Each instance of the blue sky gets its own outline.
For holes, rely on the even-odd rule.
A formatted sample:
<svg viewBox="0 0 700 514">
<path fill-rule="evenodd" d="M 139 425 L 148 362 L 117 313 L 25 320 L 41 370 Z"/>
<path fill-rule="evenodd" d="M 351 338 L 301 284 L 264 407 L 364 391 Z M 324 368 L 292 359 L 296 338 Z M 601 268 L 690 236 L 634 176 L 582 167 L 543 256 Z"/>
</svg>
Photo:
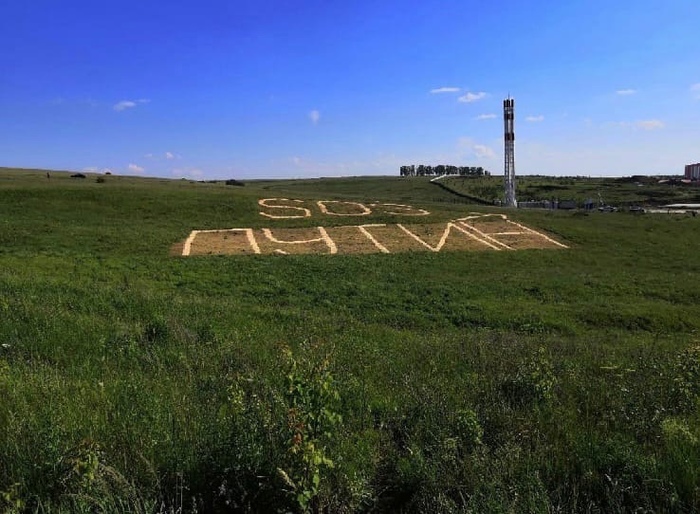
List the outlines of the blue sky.
<svg viewBox="0 0 700 514">
<path fill-rule="evenodd" d="M 502 173 L 502 100 L 510 93 L 516 100 L 516 174 L 611 175 L 682 173 L 683 164 L 700 161 L 700 2 L 696 0 L 590 0 L 473 2 L 469 0 L 424 2 L 387 1 L 180 1 L 174 3 L 120 0 L 4 2 L 0 14 L 0 166 L 104 171 L 120 174 L 211 179 L 397 174 L 400 164 L 449 164 L 482 166 L 496 174 Z"/>
</svg>

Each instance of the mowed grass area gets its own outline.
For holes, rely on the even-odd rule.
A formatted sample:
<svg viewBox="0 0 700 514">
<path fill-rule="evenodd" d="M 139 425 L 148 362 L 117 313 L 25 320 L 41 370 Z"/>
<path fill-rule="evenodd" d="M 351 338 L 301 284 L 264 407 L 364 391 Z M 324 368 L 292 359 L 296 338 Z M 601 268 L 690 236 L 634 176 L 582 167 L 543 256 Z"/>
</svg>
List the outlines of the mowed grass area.
<svg viewBox="0 0 700 514">
<path fill-rule="evenodd" d="M 422 179 L 370 178 L 248 182 L 245 187 L 128 177 L 72 179 L 66 174 L 0 169 L 0 507 L 17 512 L 295 512 L 567 512 L 698 511 L 700 507 L 700 263 L 697 259 L 700 219 L 684 216 L 499 210 L 469 204 Z M 512 219 L 553 235 L 571 249 L 500 252 L 171 258 L 169 249 L 196 228 L 338 225 L 348 220 L 314 211 L 311 219 L 271 220 L 259 216 L 258 198 L 402 202 L 431 211 L 425 222 L 445 221 L 472 212 L 507 212 Z M 402 219 L 381 213 L 362 222 L 395 223 Z"/>
</svg>

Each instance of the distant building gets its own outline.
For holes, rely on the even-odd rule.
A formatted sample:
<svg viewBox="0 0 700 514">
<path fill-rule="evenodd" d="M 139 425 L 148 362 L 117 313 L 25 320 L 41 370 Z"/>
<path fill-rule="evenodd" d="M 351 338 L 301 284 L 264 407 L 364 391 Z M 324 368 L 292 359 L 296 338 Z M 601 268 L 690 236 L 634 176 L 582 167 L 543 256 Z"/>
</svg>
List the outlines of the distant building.
<svg viewBox="0 0 700 514">
<path fill-rule="evenodd" d="M 700 162 L 695 164 L 690 164 L 685 166 L 685 178 L 691 180 L 700 180 Z"/>
</svg>

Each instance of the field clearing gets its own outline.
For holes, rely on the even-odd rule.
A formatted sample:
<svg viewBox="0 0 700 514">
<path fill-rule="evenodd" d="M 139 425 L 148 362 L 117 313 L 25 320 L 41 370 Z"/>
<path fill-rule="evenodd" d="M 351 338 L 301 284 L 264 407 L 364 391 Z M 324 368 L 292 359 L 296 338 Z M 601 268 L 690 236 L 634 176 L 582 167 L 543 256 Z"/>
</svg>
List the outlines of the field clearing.
<svg viewBox="0 0 700 514">
<path fill-rule="evenodd" d="M 700 271 L 697 217 L 542 211 L 510 211 L 471 205 L 422 179 L 368 178 L 249 182 L 244 186 L 114 176 L 76 180 L 63 173 L 0 169 L 0 434 L 0 510 L 20 512 L 299 512 L 325 509 L 330 512 L 692 512 L 700 510 Z M 482 217 L 467 221 L 509 247 L 512 228 L 501 215 L 569 248 L 461 251 L 486 246 L 454 228 L 436 252 L 401 230 L 399 224 L 436 250 L 448 224 L 478 210 Z M 256 255 L 245 230 L 221 236 L 221 227 L 250 228 L 261 253 Z M 174 258 L 194 230 L 202 230 L 191 243 L 192 258 Z M 331 258 L 318 228 L 323 226 L 339 252 Z M 274 197 L 295 200 L 264 209 L 259 200 Z M 322 239 L 308 244 L 272 243 L 264 228 L 278 241 Z M 379 225 L 365 229 L 390 253 L 383 252 L 356 226 Z M 228 252 L 231 246 L 242 249 L 239 255 L 201 255 Z M 319 253 L 299 254 L 306 246 Z"/>
</svg>

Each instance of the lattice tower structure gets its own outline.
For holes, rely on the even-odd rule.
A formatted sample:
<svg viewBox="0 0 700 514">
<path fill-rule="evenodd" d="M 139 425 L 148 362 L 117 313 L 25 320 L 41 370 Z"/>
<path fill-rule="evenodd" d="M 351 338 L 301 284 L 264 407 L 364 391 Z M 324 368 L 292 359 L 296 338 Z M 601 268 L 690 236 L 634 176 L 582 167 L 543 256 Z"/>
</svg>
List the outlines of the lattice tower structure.
<svg viewBox="0 0 700 514">
<path fill-rule="evenodd" d="M 515 174 L 515 154 L 514 145 L 515 141 L 514 124 L 514 99 L 509 98 L 503 101 L 504 131 L 504 143 L 505 147 L 504 158 L 504 175 L 505 205 L 508 207 L 517 207 L 517 202 L 515 192 L 516 183 Z"/>
</svg>

